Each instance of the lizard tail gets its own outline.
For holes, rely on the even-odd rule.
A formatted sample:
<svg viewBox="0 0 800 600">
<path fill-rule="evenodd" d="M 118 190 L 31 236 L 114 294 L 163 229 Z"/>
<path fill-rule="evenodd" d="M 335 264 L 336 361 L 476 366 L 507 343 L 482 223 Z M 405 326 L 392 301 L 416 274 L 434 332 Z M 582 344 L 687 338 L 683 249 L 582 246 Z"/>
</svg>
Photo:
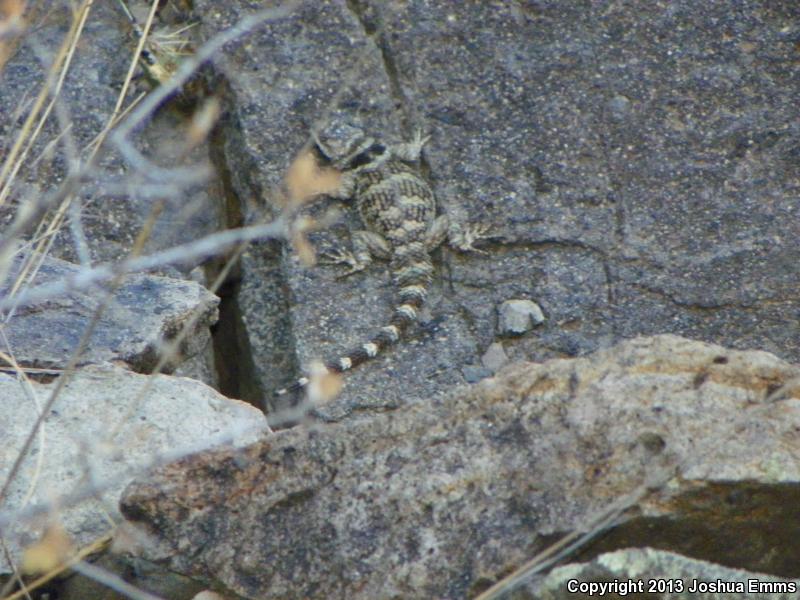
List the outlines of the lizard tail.
<svg viewBox="0 0 800 600">
<path fill-rule="evenodd" d="M 410 326 L 416 321 L 427 296 L 427 290 L 432 280 L 433 266 L 427 252 L 420 243 L 420 248 L 413 247 L 406 253 L 396 252 L 391 269 L 394 281 L 398 291 L 398 301 L 394 308 L 389 324 L 383 327 L 365 343 L 352 349 L 340 357 L 325 362 L 325 369 L 331 373 L 342 373 L 350 370 L 377 356 L 382 352 L 399 341 Z M 302 377 L 289 387 L 278 391 L 278 395 L 297 391 L 305 387 L 309 381 L 307 377 Z"/>
<path fill-rule="evenodd" d="M 398 300 L 388 325 L 384 326 L 367 342 L 336 359 L 326 362 L 325 366 L 330 372 L 339 373 L 350 370 L 375 357 L 387 348 L 399 341 L 407 329 L 417 320 L 419 312 L 427 296 L 427 289 L 431 281 L 433 269 L 429 256 L 425 255 L 422 259 L 411 262 L 406 261 L 391 270 L 398 290 Z"/>
</svg>

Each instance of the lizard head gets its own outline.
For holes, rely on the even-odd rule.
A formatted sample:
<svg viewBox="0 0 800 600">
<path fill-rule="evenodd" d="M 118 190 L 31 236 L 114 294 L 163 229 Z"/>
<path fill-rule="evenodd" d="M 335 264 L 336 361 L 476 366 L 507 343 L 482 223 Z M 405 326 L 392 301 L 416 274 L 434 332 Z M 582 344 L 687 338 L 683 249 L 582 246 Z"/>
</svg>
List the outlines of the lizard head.
<svg viewBox="0 0 800 600">
<path fill-rule="evenodd" d="M 377 162 L 386 155 L 386 147 L 382 144 L 377 142 L 370 136 L 366 135 L 363 129 L 346 122 L 334 122 L 314 134 L 314 141 L 317 148 L 323 158 L 330 162 L 333 167 L 343 170 L 352 170 L 369 167 Z"/>
</svg>

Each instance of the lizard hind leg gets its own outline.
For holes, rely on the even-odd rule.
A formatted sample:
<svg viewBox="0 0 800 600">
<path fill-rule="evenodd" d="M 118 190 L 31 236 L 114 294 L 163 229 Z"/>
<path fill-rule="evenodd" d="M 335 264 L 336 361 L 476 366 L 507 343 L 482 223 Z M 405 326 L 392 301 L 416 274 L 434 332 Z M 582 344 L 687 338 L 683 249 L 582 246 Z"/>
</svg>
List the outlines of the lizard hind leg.
<svg viewBox="0 0 800 600">
<path fill-rule="evenodd" d="M 427 232 L 425 238 L 425 245 L 428 252 L 432 251 L 439 247 L 447 238 L 450 225 L 447 215 L 441 215 L 436 217 Z"/>
<path fill-rule="evenodd" d="M 432 251 L 446 241 L 449 246 L 462 252 L 475 252 L 481 254 L 486 253 L 473 245 L 478 241 L 492 236 L 487 235 L 489 227 L 483 224 L 472 224 L 464 225 L 451 221 L 447 215 L 441 215 L 434 220 L 426 235 L 425 242 L 428 251 Z"/>
<path fill-rule="evenodd" d="M 392 250 L 388 241 L 377 233 L 365 230 L 358 230 L 351 233 L 352 250 L 337 248 L 323 254 L 324 262 L 335 264 L 344 264 L 349 267 L 346 272 L 337 277 L 342 278 L 363 270 L 372 262 L 372 257 L 387 259 L 391 258 Z"/>
<path fill-rule="evenodd" d="M 474 246 L 475 242 L 484 239 L 490 238 L 489 231 L 489 226 L 485 224 L 473 224 L 461 225 L 457 223 L 450 223 L 447 234 L 448 245 L 457 250 L 464 252 L 474 252 L 480 254 L 486 254 L 485 251 Z"/>
</svg>

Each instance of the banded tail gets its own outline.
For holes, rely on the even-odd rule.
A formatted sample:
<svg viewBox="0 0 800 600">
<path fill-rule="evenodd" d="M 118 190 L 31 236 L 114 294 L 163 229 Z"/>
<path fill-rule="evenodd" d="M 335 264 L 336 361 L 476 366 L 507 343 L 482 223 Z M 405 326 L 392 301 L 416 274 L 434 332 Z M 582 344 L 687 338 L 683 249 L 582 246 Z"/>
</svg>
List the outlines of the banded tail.
<svg viewBox="0 0 800 600">
<path fill-rule="evenodd" d="M 395 249 L 395 256 L 392 261 L 391 270 L 395 286 L 398 290 L 398 301 L 395 305 L 389 324 L 383 327 L 365 343 L 353 348 L 339 357 L 325 362 L 324 367 L 328 373 L 341 373 L 351 370 L 375 357 L 400 340 L 411 325 L 415 323 L 426 298 L 428 288 L 432 280 L 433 266 L 427 250 L 422 242 L 412 242 L 405 247 Z M 309 384 L 309 377 L 301 377 L 293 385 L 275 392 L 278 396 L 299 391 Z"/>
</svg>

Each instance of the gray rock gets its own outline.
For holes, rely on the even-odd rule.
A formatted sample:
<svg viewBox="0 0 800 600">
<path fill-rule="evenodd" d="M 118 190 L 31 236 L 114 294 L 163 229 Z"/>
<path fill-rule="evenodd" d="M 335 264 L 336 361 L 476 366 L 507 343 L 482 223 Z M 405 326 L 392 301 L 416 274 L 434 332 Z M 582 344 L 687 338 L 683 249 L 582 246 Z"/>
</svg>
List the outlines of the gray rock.
<svg viewBox="0 0 800 600">
<path fill-rule="evenodd" d="M 143 274 L 126 276 L 98 323 L 79 364 L 86 364 L 116 361 L 124 363 L 135 371 L 148 372 L 158 363 L 165 341 L 174 338 L 197 310 L 200 316 L 179 349 L 180 353 L 165 366 L 171 370 L 184 359 L 198 354 L 209 344 L 209 326 L 216 322 L 218 298 L 203 287 L 194 282 Z M 34 305 L 18 308 L 3 328 L 19 365 L 51 369 L 63 368 L 76 348 L 96 308 L 105 296 L 103 287 L 80 291 L 75 291 L 65 296 Z M 79 271 L 79 266 L 46 256 L 30 285 L 35 286 L 67 279 Z M 0 283 L 0 297 L 4 297 L 14 284 L 23 259 L 18 256 L 5 283 Z"/>
<path fill-rule="evenodd" d="M 397 132 L 397 124 L 390 121 L 394 105 L 380 50 L 364 30 L 359 18 L 342 2 L 303 3 L 291 17 L 267 24 L 214 60 L 214 67 L 226 90 L 227 109 L 213 150 L 216 163 L 229 175 L 230 195 L 240 203 L 228 210 L 247 222 L 275 216 L 279 203 L 275 190 L 294 157 L 310 136 L 311 125 L 325 113 L 340 89 L 339 105 L 364 113 L 369 127 Z M 332 313 L 338 307 L 352 311 L 362 297 L 379 289 L 376 281 L 366 290 L 353 289 L 352 282 L 334 280 L 335 269 L 309 270 L 270 242 L 252 246 L 242 261 L 237 299 L 243 325 L 237 347 L 248 350 L 253 370 L 249 381 L 263 398 L 269 412 L 285 408 L 274 403 L 272 392 L 294 381 L 300 375 L 300 364 L 307 366 L 315 358 L 354 339 L 358 333 L 346 329 L 325 331 L 326 325 L 342 318 Z M 195 5 L 202 35 L 206 38 L 234 24 L 250 9 L 240 2 L 222 4 L 201 0 Z M 375 402 L 377 387 L 365 388 L 358 401 L 365 406 Z M 332 238 L 321 233 L 312 240 L 319 247 Z M 342 75 L 353 73 L 350 85 L 343 86 Z M 348 408 L 332 408 L 333 412 L 346 413 Z M 357 313 L 363 314 L 363 306 L 359 304 Z"/>
<path fill-rule="evenodd" d="M 498 329 L 500 334 L 509 335 L 519 335 L 531 330 L 536 325 L 543 323 L 545 319 L 540 307 L 534 302 L 530 300 L 518 299 L 503 301 L 498 310 L 499 318 Z"/>
<path fill-rule="evenodd" d="M 143 251 L 147 253 L 194 240 L 220 227 L 220 189 L 216 182 L 201 179 L 184 189 L 166 183 L 160 193 L 147 193 L 144 178 L 133 171 L 120 157 L 111 143 L 107 143 L 97 155 L 95 169 L 78 188 L 66 221 L 56 232 L 49 254 L 76 263 L 81 259 L 80 245 L 69 223 L 76 218 L 80 223 L 89 260 L 102 262 L 119 260 L 127 257 L 139 232 L 158 210 L 158 217 L 153 223 Z M 124 13 L 116 3 L 93 6 L 73 55 L 68 77 L 64 80 L 59 98 L 71 124 L 69 134 L 83 160 L 88 157 L 87 147 L 96 139 L 112 116 L 137 40 Z M 3 71 L 3 84 L 0 90 L 0 138 L 4 147 L 10 147 L 20 130 L 32 97 L 46 82 L 46 71 L 68 32 L 72 16 L 70 7 L 63 5 L 36 16 L 36 28 L 29 28 Z M 67 163 L 58 121 L 52 115 L 46 121 L 12 185 L 11 198 L 17 202 L 0 207 L 0 225 L 12 218 L 16 208 L 53 192 L 65 180 Z M 154 163 L 165 166 L 208 163 L 208 148 L 202 145 L 187 154 L 186 116 L 170 110 L 162 110 L 133 136 L 132 143 Z M 164 268 L 162 274 L 175 277 L 188 273 L 197 261 Z M 129 90 L 129 100 L 150 88 L 137 78 Z M 156 29 L 165 25 L 156 21 Z"/>
<path fill-rule="evenodd" d="M 508 357 L 506 354 L 502 343 L 497 342 L 492 344 L 491 344 L 487 350 L 481 358 L 483 366 L 493 372 L 497 371 L 508 362 Z"/>
<path fill-rule="evenodd" d="M 647 545 L 738 568 L 785 576 L 795 573 L 800 555 L 800 528 L 793 512 L 798 500 L 800 469 L 793 443 L 800 420 L 800 396 L 790 390 L 779 400 L 764 400 L 771 390 L 800 375 L 800 369 L 764 352 L 741 352 L 671 336 L 635 339 L 584 358 L 509 366 L 493 378 L 435 401 L 422 402 L 388 414 L 280 432 L 246 449 L 217 451 L 180 460 L 129 486 L 120 505 L 125 517 L 160 540 L 159 555 L 180 572 L 213 578 L 247 598 L 325 597 L 372 598 L 379 597 L 470 598 L 532 557 L 559 534 L 584 529 L 587 518 L 646 484 L 653 490 L 584 553 L 586 557 L 626 547 Z"/>
<path fill-rule="evenodd" d="M 632 592 L 653 593 L 648 597 L 667 599 L 695 599 L 699 597 L 721 597 L 736 599 L 762 598 L 766 600 L 789 600 L 796 597 L 800 580 L 783 578 L 768 574 L 728 568 L 717 564 L 693 559 L 674 553 L 645 548 L 641 549 L 627 549 L 601 555 L 586 563 L 570 564 L 557 568 L 525 589 L 507 597 L 516 599 L 554 600 L 588 596 L 588 585 L 605 583 L 613 586 L 615 581 L 628 586 L 627 591 L 618 596 L 641 597 L 636 595 L 630 596 Z M 578 594 L 570 589 L 584 589 L 584 593 Z M 599 587 L 595 587 L 593 596 L 598 596 Z"/>
<path fill-rule="evenodd" d="M 492 375 L 492 370 L 484 366 L 467 365 L 463 367 L 462 372 L 467 383 L 476 383 L 481 380 Z"/>
<path fill-rule="evenodd" d="M 229 117 L 223 124 L 220 160 L 231 173 L 231 189 L 246 209 L 249 199 L 268 197 L 313 125 L 334 112 L 361 120 L 373 131 L 397 138 L 420 126 L 433 133 L 424 160 L 442 205 L 458 219 L 486 222 L 497 236 L 484 258 L 438 253 L 439 279 L 431 295 L 430 314 L 410 335 L 411 344 L 347 377 L 342 403 L 363 406 L 425 398 L 463 380 L 463 366 L 479 364 L 481 350 L 496 340 L 495 307 L 508 298 L 536 298 L 549 317 L 535 338 L 522 339 L 515 351 L 534 360 L 582 354 L 634 335 L 673 332 L 741 348 L 764 348 L 800 361 L 800 344 L 787 323 L 798 315 L 797 245 L 798 177 L 795 155 L 800 133 L 796 124 L 791 11 L 747 1 L 739 12 L 720 4 L 677 0 L 662 12 L 643 7 L 609 12 L 605 7 L 546 3 L 531 10 L 515 3 L 325 2 L 303 5 L 293 17 L 269 24 L 216 60 L 215 68 L 230 87 Z M 289 382 L 314 358 L 334 356 L 384 324 L 394 294 L 381 266 L 340 281 L 327 265 L 311 269 L 273 251 L 246 264 L 241 307 L 253 328 L 246 335 L 264 394 Z M 246 3 L 196 2 L 203 37 L 233 24 L 250 8 Z M 348 242 L 345 227 L 311 237 L 318 248 Z M 447 335 L 447 350 L 438 342 Z"/>
<path fill-rule="evenodd" d="M 224 443 L 242 445 L 253 442 L 268 430 L 263 414 L 248 404 L 226 398 L 204 384 L 193 380 L 162 375 L 144 376 L 121 369 L 91 367 L 77 371 L 63 389 L 2 505 L 2 516 L 12 519 L 2 524 L 4 540 L 15 562 L 23 549 L 35 540 L 47 519 L 33 520 L 13 517 L 24 509 L 42 503 L 49 503 L 53 508 L 51 516 L 64 526 L 78 547 L 104 535 L 118 518 L 117 505 L 121 492 L 132 479 L 154 461 Z M 0 373 L 0 429 L 3 433 L 3 443 L 0 449 L 0 480 L 4 482 L 40 409 L 57 383 L 41 384 L 34 382 L 27 388 L 10 375 Z M 0 573 L 12 572 L 3 557 L 0 561 Z M 85 497 L 78 503 L 68 497 L 82 493 Z M 97 487 L 97 494 L 90 494 L 92 487 Z"/>
<path fill-rule="evenodd" d="M 137 589 L 165 600 L 204 600 L 201 594 L 204 587 L 202 583 L 166 570 L 156 565 L 139 560 L 131 562 L 125 556 L 108 553 L 93 558 L 91 562 L 95 566 L 118 575 Z M 59 600 L 125 600 L 130 597 L 113 591 L 106 585 L 89 577 L 74 573 L 59 584 L 58 593 Z"/>
<path fill-rule="evenodd" d="M 95 156 L 92 173 L 84 178 L 71 196 L 72 201 L 60 225 L 46 217 L 54 236 L 37 239 L 36 243 L 47 242 L 47 255 L 76 263 L 116 262 L 129 256 L 137 238 L 145 228 L 148 234 L 141 250 L 145 254 L 196 240 L 220 227 L 222 189 L 218 182 L 200 177 L 185 188 L 166 180 L 157 190 L 120 157 L 109 140 Z M 73 142 L 82 161 L 89 159 L 90 147 L 111 119 L 137 40 L 120 5 L 103 4 L 92 6 L 59 95 L 60 107 L 71 124 L 67 135 L 60 136 L 61 125 L 52 113 L 46 121 L 10 187 L 10 202 L 0 203 L 0 230 L 34 201 L 51 196 L 65 180 L 68 168 L 66 141 Z M 8 149 L 22 130 L 22 124 L 36 92 L 45 86 L 47 68 L 62 44 L 73 15 L 65 4 L 36 15 L 36 28 L 28 28 L 4 69 L 0 97 L 0 145 Z M 208 164 L 208 147 L 202 144 L 187 152 L 187 114 L 164 108 L 132 135 L 131 143 L 157 165 L 164 166 Z M 182 365 L 182 372 L 215 383 L 210 346 L 204 357 L 196 355 Z M 193 259 L 157 268 L 157 274 L 184 279 L 199 260 Z M 135 77 L 129 89 L 128 103 L 150 87 Z M 164 23 L 156 20 L 155 29 L 162 31 Z M 130 2 L 135 11 L 137 2 Z"/>
</svg>

